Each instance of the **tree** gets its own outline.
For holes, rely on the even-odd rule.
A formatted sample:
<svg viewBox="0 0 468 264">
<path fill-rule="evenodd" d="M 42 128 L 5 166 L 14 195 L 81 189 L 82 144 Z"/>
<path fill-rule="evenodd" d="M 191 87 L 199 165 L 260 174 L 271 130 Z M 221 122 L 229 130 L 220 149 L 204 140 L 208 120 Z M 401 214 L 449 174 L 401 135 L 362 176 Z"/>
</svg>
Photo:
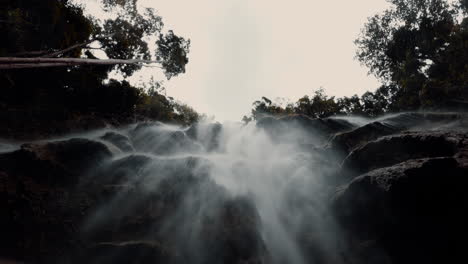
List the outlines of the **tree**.
<svg viewBox="0 0 468 264">
<path fill-rule="evenodd" d="M 253 103 L 252 115 L 252 119 L 257 120 L 267 116 L 280 116 L 292 113 L 292 109 L 289 105 L 285 108 L 281 107 L 282 106 L 275 103 L 274 103 L 269 99 L 266 97 L 262 97 L 261 100 L 258 100 Z M 247 116 L 246 119 L 242 119 L 245 121 L 249 120 L 248 119 Z"/>
<path fill-rule="evenodd" d="M 311 99 L 307 95 L 299 99 L 296 105 L 295 112 L 298 114 L 303 114 L 315 118 L 322 118 L 332 116 L 340 113 L 339 105 L 336 102 L 334 97 L 328 97 L 324 92 L 323 88 L 319 88 L 321 89 L 315 91 L 313 96 Z"/>
<path fill-rule="evenodd" d="M 167 78 L 183 73 L 188 62 L 187 55 L 189 51 L 189 41 L 177 36 L 171 30 L 166 36 L 161 32 L 163 25 L 161 17 L 157 15 L 153 9 L 146 9 L 143 15 L 139 13 L 136 5 L 137 0 L 123 1 L 103 0 L 104 7 L 120 14 L 114 19 L 108 19 L 101 25 L 85 17 L 79 7 L 66 0 L 47 0 L 37 5 L 41 7 L 38 11 L 30 8 L 35 6 L 31 3 L 26 4 L 22 1 L 6 3 L 5 10 L 10 10 L 0 14 L 1 21 L 5 24 L 16 24 L 18 28 L 4 29 L 8 35 L 17 36 L 0 53 L 0 69 L 10 69 L 75 66 L 84 65 L 115 65 L 125 76 L 129 76 L 145 64 L 161 63 Z M 69 35 L 83 30 L 80 36 L 75 37 L 75 41 L 55 42 L 45 44 L 43 40 L 30 39 L 39 43 L 38 47 L 15 47 L 10 44 L 16 42 L 22 43 L 21 38 L 32 33 L 30 29 L 35 20 L 41 21 L 43 17 L 50 17 L 51 23 L 42 27 L 49 31 L 36 32 L 40 36 L 49 37 L 53 29 L 59 28 L 61 32 L 56 32 L 58 36 L 69 38 Z M 105 53 L 109 59 L 85 58 L 79 58 L 83 51 L 91 51 L 97 47 Z M 155 43 L 158 47 L 156 51 L 157 59 L 152 60 L 152 56 L 148 44 L 145 40 L 152 36 L 158 36 L 159 40 Z M 74 21 L 60 11 L 53 17 L 43 13 L 52 10 L 63 10 L 74 15 Z M 16 58 L 15 55 L 22 55 Z M 81 23 L 76 23 L 77 19 Z"/>
<path fill-rule="evenodd" d="M 364 113 L 360 98 L 356 95 L 354 95 L 350 97 L 345 97 L 337 99 L 337 103 L 339 107 L 339 108 L 343 114 L 352 115 L 363 115 Z"/>
<path fill-rule="evenodd" d="M 362 31 L 360 36 L 355 42 L 358 47 L 357 56 L 358 60 L 369 68 L 370 72 L 381 78 L 385 81 L 389 81 L 394 78 L 399 74 L 423 72 L 423 68 L 429 64 L 428 60 L 432 60 L 435 55 L 439 52 L 442 46 L 446 43 L 449 36 L 454 25 L 454 12 L 444 0 L 387 0 L 394 6 L 382 13 L 369 18 Z"/>
<path fill-rule="evenodd" d="M 173 101 L 159 93 L 146 91 L 144 86 L 136 87 L 125 80 L 146 63 L 157 62 L 168 78 L 184 72 L 189 50 L 189 41 L 176 35 L 173 31 L 164 32 L 162 18 L 152 9 L 137 9 L 137 0 L 102 0 L 103 7 L 112 14 L 108 19 L 101 21 L 85 15 L 82 7 L 70 0 L 1 0 L 0 5 L 0 34 L 5 37 L 5 41 L 0 42 L 0 86 L 3 90 L 0 94 L 0 110 L 4 112 L 12 111 L 12 116 L 33 116 L 37 121 L 46 123 L 50 120 L 60 120 L 82 115 L 119 116 L 145 115 L 151 118 L 160 118 L 167 121 L 185 121 L 184 113 L 191 114 L 190 120 L 195 115 L 188 110 L 178 114 Z M 113 70 L 118 75 L 123 76 L 124 80 L 116 80 L 108 78 Z M 150 42 L 154 42 L 156 50 L 152 51 Z"/>
<path fill-rule="evenodd" d="M 385 85 L 397 89 L 392 95 L 392 109 L 410 110 L 437 105 L 441 106 L 450 98 L 461 96 L 466 88 L 466 68 L 467 60 L 465 43 L 467 39 L 464 23 L 468 23 L 466 19 L 459 23 L 458 14 L 462 11 L 466 11 L 466 0 L 461 0 L 459 5 L 453 6 L 443 0 L 387 0 L 392 4 L 391 8 L 370 18 L 364 27 L 360 36 L 355 42 L 358 46 L 357 59 L 369 68 L 369 72 L 381 79 Z"/>
<path fill-rule="evenodd" d="M 459 2 L 460 8 L 462 11 L 466 13 L 467 11 L 468 13 L 468 0 L 460 0 Z"/>
</svg>

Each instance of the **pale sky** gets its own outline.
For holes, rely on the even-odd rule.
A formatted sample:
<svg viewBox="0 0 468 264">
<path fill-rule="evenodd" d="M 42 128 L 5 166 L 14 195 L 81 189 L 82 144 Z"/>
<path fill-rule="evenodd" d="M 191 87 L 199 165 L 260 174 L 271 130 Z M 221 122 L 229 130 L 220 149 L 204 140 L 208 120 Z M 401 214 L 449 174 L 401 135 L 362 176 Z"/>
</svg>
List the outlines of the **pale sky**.
<svg viewBox="0 0 468 264">
<path fill-rule="evenodd" d="M 198 112 L 213 115 L 219 121 L 233 120 L 238 121 L 251 110 L 253 102 L 265 96 L 273 100 L 279 97 L 293 101 L 322 87 L 330 95 L 340 96 L 359 95 L 369 90 L 374 90 L 380 85 L 373 76 L 367 76 L 367 69 L 354 59 L 356 48 L 353 42 L 356 38 L 368 17 L 385 9 L 389 5 L 383 0 L 328 1 L 306 0 L 291 0 L 285 1 L 261 0 L 139 0 L 142 5 L 155 8 L 163 18 L 165 29 L 172 29 L 176 34 L 191 39 L 192 44 L 186 73 L 165 82 L 167 94 L 194 107 Z"/>
</svg>

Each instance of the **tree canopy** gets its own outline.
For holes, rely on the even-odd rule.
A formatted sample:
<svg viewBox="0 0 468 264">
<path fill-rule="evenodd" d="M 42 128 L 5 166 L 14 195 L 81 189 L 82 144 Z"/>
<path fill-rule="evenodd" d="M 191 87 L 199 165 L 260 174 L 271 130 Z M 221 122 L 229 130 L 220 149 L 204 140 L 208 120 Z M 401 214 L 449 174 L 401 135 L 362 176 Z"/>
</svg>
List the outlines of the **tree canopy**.
<svg viewBox="0 0 468 264">
<path fill-rule="evenodd" d="M 267 98 L 254 102 L 251 117 L 244 117 L 244 122 L 267 115 L 303 114 L 316 118 L 338 115 L 352 114 L 371 117 L 375 117 L 389 112 L 424 109 L 454 109 L 454 104 L 468 106 L 468 0 L 460 0 L 454 3 L 443 0 L 386 0 L 391 4 L 390 8 L 369 18 L 356 42 L 357 48 L 356 57 L 361 63 L 369 68 L 369 73 L 373 74 L 382 81 L 382 85 L 373 92 L 366 92 L 360 97 L 356 95 L 349 97 L 336 98 L 327 96 L 322 89 L 316 90 L 312 96 L 304 96 L 295 103 L 291 103 L 284 107 L 271 101 Z"/>
<path fill-rule="evenodd" d="M 162 33 L 163 25 L 162 19 L 153 9 L 147 8 L 140 13 L 137 7 L 137 0 L 123 1 L 103 0 L 102 3 L 105 10 L 117 14 L 114 19 L 107 19 L 101 23 L 84 15 L 81 7 L 69 0 L 55 0 L 37 1 L 8 1 L 2 4 L 4 9 L 1 14 L 4 33 L 9 37 L 9 41 L 0 47 L 0 57 L 32 57 L 61 58 L 58 60 L 50 59 L 46 61 L 36 60 L 22 61 L 18 63 L 13 59 L 6 59 L 0 60 L 0 69 L 35 67 L 54 67 L 97 63 L 102 64 L 115 65 L 125 76 L 129 76 L 145 63 L 160 63 L 168 79 L 185 71 L 185 66 L 188 62 L 187 55 L 189 51 L 190 42 L 181 37 L 176 36 L 173 31 L 169 31 L 166 36 Z M 110 60 L 102 60 L 98 62 L 94 56 L 84 56 L 90 60 L 67 60 L 63 58 L 75 58 L 84 55 L 94 49 L 101 49 Z M 151 37 L 159 38 L 154 44 L 157 48 L 153 53 L 158 55 L 152 56 L 147 39 Z M 34 35 L 41 39 L 34 39 Z M 21 45 L 28 42 L 27 46 Z"/>
<path fill-rule="evenodd" d="M 155 10 L 138 6 L 136 0 L 101 0 L 102 7 L 108 14 L 104 20 L 86 15 L 83 7 L 72 0 L 2 0 L 0 4 L 0 33 L 5 41 L 0 42 L 0 110 L 4 112 L 24 111 L 44 114 L 44 120 L 73 115 L 71 113 L 95 113 L 128 116 L 138 114 L 157 116 L 162 120 L 185 120 L 176 109 L 180 104 L 173 100 L 164 96 L 157 88 L 149 92 L 148 87 L 159 87 L 156 81 L 136 87 L 125 80 L 145 65 L 160 68 L 168 79 L 185 72 L 191 42 L 169 30 L 164 30 L 164 24 L 161 17 Z M 120 76 L 119 80 L 110 79 L 110 76 Z M 191 116 L 198 114 L 190 108 Z M 160 111 L 157 114 L 150 111 Z"/>
<path fill-rule="evenodd" d="M 360 62 L 368 67 L 370 72 L 379 78 L 386 84 L 392 84 L 398 88 L 398 97 L 394 98 L 398 107 L 404 110 L 410 110 L 422 107 L 429 108 L 447 106 L 452 99 L 466 100 L 468 80 L 467 54 L 468 31 L 466 13 L 466 1 L 462 0 L 458 3 L 453 5 L 444 0 L 387 0 L 392 4 L 391 8 L 381 13 L 369 18 L 356 42 L 358 48 L 357 58 Z"/>
</svg>

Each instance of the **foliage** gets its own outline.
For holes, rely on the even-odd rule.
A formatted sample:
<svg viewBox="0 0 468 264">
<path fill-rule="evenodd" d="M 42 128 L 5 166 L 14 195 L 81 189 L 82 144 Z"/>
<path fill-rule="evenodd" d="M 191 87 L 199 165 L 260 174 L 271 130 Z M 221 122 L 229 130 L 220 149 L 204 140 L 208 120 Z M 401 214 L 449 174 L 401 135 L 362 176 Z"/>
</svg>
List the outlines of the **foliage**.
<svg viewBox="0 0 468 264">
<path fill-rule="evenodd" d="M 315 118 L 321 118 L 333 115 L 334 114 L 339 113 L 339 107 L 334 97 L 329 97 L 325 94 L 322 88 L 314 92 L 314 95 L 310 99 L 307 95 L 299 99 L 297 103 L 296 102 L 295 112 L 299 114 L 303 114 Z"/>
<path fill-rule="evenodd" d="M 266 97 L 262 97 L 262 100 L 253 102 L 253 108 L 250 117 L 244 116 L 242 121 L 247 123 L 253 120 L 257 120 L 267 116 L 282 116 L 294 114 L 299 114 L 308 116 L 314 118 L 322 118 L 339 115 L 355 115 L 367 117 L 376 117 L 385 113 L 396 111 L 395 107 L 393 103 L 397 91 L 396 87 L 391 85 L 387 86 L 383 85 L 374 92 L 366 92 L 360 97 L 356 95 L 349 97 L 336 98 L 327 96 L 323 88 L 316 90 L 310 98 L 307 94 L 294 103 L 288 103 L 285 108 L 278 104 L 274 103 Z"/>
<path fill-rule="evenodd" d="M 190 47 L 190 40 L 186 41 L 186 40 L 174 34 L 174 32 L 170 30 L 167 35 L 160 35 L 157 44 L 159 48 L 156 53 L 156 57 L 158 61 L 160 61 L 165 71 L 165 76 L 169 79 L 173 76 L 175 76 L 180 73 L 185 73 L 185 66 L 188 62 L 187 55 L 189 51 Z"/>
<path fill-rule="evenodd" d="M 253 104 L 254 108 L 252 110 L 252 118 L 249 118 L 245 116 L 244 116 L 243 120 L 244 122 L 248 122 L 253 118 L 254 119 L 259 119 L 266 116 L 273 115 L 284 115 L 292 113 L 292 109 L 289 105 L 285 108 L 279 105 L 274 103 L 269 99 L 265 97 L 262 97 L 261 100 L 255 101 Z"/>
<path fill-rule="evenodd" d="M 451 5 L 443 0 L 389 0 L 393 7 L 380 14 L 371 17 L 365 25 L 360 37 L 356 41 L 358 48 L 357 57 L 359 61 L 368 67 L 370 72 L 378 77 L 386 84 L 397 88 L 394 107 L 404 110 L 413 110 L 422 107 L 445 107 L 452 99 L 467 100 L 467 66 L 468 58 L 466 50 L 468 39 L 466 28 L 467 17 L 460 21 L 459 14 L 466 10 L 466 0 L 461 0 L 459 5 Z"/>
<path fill-rule="evenodd" d="M 450 107 L 451 102 L 468 102 L 468 16 L 468 1 L 462 0 L 455 4 L 450 4 L 444 0 L 386 0 L 391 3 L 391 8 L 369 18 L 359 37 L 355 42 L 358 48 L 356 56 L 361 63 L 369 68 L 369 73 L 373 74 L 381 80 L 383 84 L 375 92 L 366 92 L 360 97 L 356 95 L 349 97 L 336 98 L 327 96 L 322 89 L 315 91 L 313 95 L 300 98 L 296 103 L 283 107 L 264 97 L 258 101 L 254 102 L 251 117 L 244 116 L 243 121 L 248 122 L 252 120 L 261 118 L 266 115 L 278 116 L 290 114 L 302 114 L 315 118 L 349 114 L 374 117 L 390 112 L 405 110 L 416 110 L 421 108 L 434 109 Z"/>
<path fill-rule="evenodd" d="M 111 59 L 139 59 L 150 60 L 157 57 L 167 78 L 172 77 L 185 72 L 190 41 L 176 35 L 171 31 L 166 34 L 162 32 L 164 25 L 160 16 L 152 9 L 138 10 L 136 0 L 102 0 L 103 7 L 116 16 L 101 22 L 94 18 L 85 16 L 82 8 L 71 0 L 1 0 L 0 5 L 0 33 L 6 41 L 0 42 L 0 57 L 41 57 L 86 58 L 95 59 L 104 55 Z M 150 118 L 179 122 L 189 122 L 196 119 L 197 113 L 186 106 L 182 106 L 154 90 L 150 90 L 132 85 L 124 79 L 142 67 L 138 64 L 127 64 L 116 66 L 82 66 L 12 70 L 4 70 L 0 72 L 0 85 L 2 89 L 0 96 L 0 107 L 27 111 L 63 113 L 77 112 L 127 116 L 134 115 L 145 115 Z M 116 68 L 124 80 L 109 79 L 109 74 Z M 151 51 L 149 41 L 155 41 L 157 51 Z M 95 52 L 96 48 L 102 52 Z"/>
<path fill-rule="evenodd" d="M 152 86 L 144 90 L 148 91 L 143 93 L 135 109 L 135 113 L 139 116 L 146 117 L 155 120 L 177 123 L 187 125 L 197 122 L 202 117 L 194 109 L 187 105 L 176 101 L 171 97 L 164 96 L 161 92 L 164 88 L 158 82 L 152 84 Z"/>
</svg>

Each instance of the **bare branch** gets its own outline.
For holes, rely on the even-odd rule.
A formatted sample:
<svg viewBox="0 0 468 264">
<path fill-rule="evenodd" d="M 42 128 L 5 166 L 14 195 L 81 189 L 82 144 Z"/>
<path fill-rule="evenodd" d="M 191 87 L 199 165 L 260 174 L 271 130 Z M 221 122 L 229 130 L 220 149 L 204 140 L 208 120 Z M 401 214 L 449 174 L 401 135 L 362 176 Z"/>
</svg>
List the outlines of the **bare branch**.
<svg viewBox="0 0 468 264">
<path fill-rule="evenodd" d="M 89 40 L 85 42 L 76 44 L 69 47 L 65 49 L 48 54 L 42 56 L 40 57 L 47 58 L 51 58 L 56 57 L 65 53 L 73 50 L 79 48 L 85 47 L 95 41 L 94 38 L 93 40 Z"/>
<path fill-rule="evenodd" d="M 31 58 L 9 57 L 0 57 L 0 69 L 12 69 L 33 68 L 56 67 L 72 66 L 85 65 L 106 65 L 129 64 L 153 64 L 158 63 L 157 61 L 134 59 L 127 60 L 117 59 L 98 59 L 76 58 Z"/>
<path fill-rule="evenodd" d="M 40 68 L 59 67 L 64 67 L 69 66 L 68 64 L 64 63 L 44 63 L 42 64 L 0 64 L 0 70 L 18 69 L 35 68 Z"/>
<path fill-rule="evenodd" d="M 41 56 L 51 51 L 42 50 L 40 51 L 28 51 L 16 53 L 11 56 L 17 57 L 32 56 Z"/>
</svg>

